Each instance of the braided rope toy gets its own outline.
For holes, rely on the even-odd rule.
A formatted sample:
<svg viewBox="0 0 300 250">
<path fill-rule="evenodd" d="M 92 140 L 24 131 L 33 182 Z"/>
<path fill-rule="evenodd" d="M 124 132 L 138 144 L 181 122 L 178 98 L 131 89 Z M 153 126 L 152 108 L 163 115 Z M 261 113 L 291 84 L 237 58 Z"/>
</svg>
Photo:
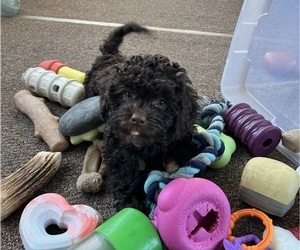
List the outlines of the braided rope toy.
<svg viewBox="0 0 300 250">
<path fill-rule="evenodd" d="M 196 124 L 208 129 L 200 132 L 196 132 L 193 136 L 193 143 L 197 144 L 198 155 L 186 162 L 185 166 L 179 168 L 176 172 L 171 174 L 161 171 L 151 171 L 146 180 L 144 186 L 144 190 L 147 196 L 146 206 L 148 206 L 151 211 L 149 217 L 153 220 L 153 212 L 156 206 L 156 202 L 155 202 L 158 191 L 162 189 L 175 178 L 191 178 L 220 158 L 223 154 L 225 149 L 223 141 L 221 141 L 219 137 L 225 126 L 223 118 L 224 113 L 230 106 L 230 102 L 223 102 L 212 99 L 211 103 L 204 107 L 203 111 L 199 115 Z"/>
</svg>

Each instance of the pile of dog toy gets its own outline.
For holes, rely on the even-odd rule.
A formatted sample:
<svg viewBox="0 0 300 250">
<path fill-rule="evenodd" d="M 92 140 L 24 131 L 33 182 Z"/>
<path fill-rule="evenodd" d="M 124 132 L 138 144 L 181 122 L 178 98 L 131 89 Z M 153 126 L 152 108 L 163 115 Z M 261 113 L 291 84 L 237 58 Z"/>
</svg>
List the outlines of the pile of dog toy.
<svg viewBox="0 0 300 250">
<path fill-rule="evenodd" d="M 213 100 L 199 115 L 197 122 L 197 131 L 192 140 L 198 147 L 198 155 L 186 162 L 185 166 L 171 173 L 156 171 L 150 173 L 144 186 L 151 212 L 149 218 L 135 209 L 124 209 L 103 223 L 101 216 L 93 208 L 83 205 L 71 205 L 62 197 L 57 194 L 43 194 L 28 203 L 22 214 L 20 224 L 20 233 L 25 250 L 38 249 L 72 249 L 99 248 L 106 245 L 113 249 L 143 249 L 160 250 L 164 245 L 171 250 L 194 249 L 213 250 L 222 248 L 226 250 L 251 249 L 291 250 L 299 248 L 299 227 L 297 234 L 273 225 L 271 220 L 264 212 L 282 217 L 294 204 L 299 187 L 299 173 L 283 163 L 263 157 L 275 149 L 282 138 L 281 130 L 267 121 L 247 104 L 232 105 L 227 102 Z M 85 74 L 69 67 L 56 60 L 41 62 L 39 67 L 28 69 L 21 77 L 27 88 L 14 95 L 14 105 L 31 118 L 35 127 L 35 136 L 44 140 L 52 151 L 61 152 L 69 148 L 69 142 L 75 145 L 85 141 L 93 142 L 86 155 L 82 173 L 87 179 L 81 179 L 77 189 L 84 192 L 95 192 L 100 190 L 106 171 L 101 162 L 101 148 L 96 139 L 106 126 L 98 117 L 99 97 L 86 99 L 83 84 Z M 213 182 L 194 176 L 207 167 L 221 168 L 227 165 L 236 148 L 234 140 L 223 133 L 224 128 L 249 149 L 254 158 L 249 161 L 242 173 L 239 197 L 257 209 L 242 209 L 232 214 L 228 199 L 221 189 Z M 61 153 L 45 153 L 38 155 L 18 171 L 0 181 L 3 193 L 11 189 L 12 182 L 18 181 L 18 185 L 22 185 L 22 177 L 29 167 L 35 171 L 43 167 L 46 172 L 44 181 L 40 182 L 35 188 L 42 186 L 54 175 L 60 165 Z M 252 234 L 236 238 L 231 233 L 238 219 L 246 216 L 260 218 L 266 228 L 262 238 Z M 60 119 L 52 115 L 41 98 L 31 95 L 33 93 L 70 108 Z M 19 202 L 14 206 L 5 205 L 21 198 L 12 195 L 10 200 L 1 200 L 5 207 L 5 214 L 1 216 L 1 221 L 23 204 Z M 47 228 L 52 222 L 67 230 L 59 235 L 45 234 Z M 32 197 L 36 189 L 31 187 L 23 192 L 27 197 L 21 201 L 26 201 Z M 279 185 L 280 191 L 272 192 Z M 267 179 L 268 186 L 263 185 Z M 32 187 L 37 183 L 29 183 Z M 85 183 L 93 183 L 90 187 Z M 136 227 L 131 226 L 133 220 Z M 294 148 L 294 143 L 288 142 Z M 94 191 L 91 186 L 96 187 Z"/>
</svg>

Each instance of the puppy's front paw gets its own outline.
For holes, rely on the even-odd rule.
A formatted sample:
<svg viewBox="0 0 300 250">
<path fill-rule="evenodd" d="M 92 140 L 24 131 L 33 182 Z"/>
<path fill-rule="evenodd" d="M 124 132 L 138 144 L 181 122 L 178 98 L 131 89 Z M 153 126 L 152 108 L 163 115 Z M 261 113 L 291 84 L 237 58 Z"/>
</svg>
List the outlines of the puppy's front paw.
<svg viewBox="0 0 300 250">
<path fill-rule="evenodd" d="M 142 212 L 143 212 L 145 208 L 144 207 L 142 203 L 138 201 L 139 200 L 134 197 L 130 197 L 130 199 L 128 199 L 121 201 L 120 199 L 114 200 L 113 205 L 114 209 L 115 207 L 116 211 L 118 211 L 122 210 L 124 208 L 134 208 Z"/>
</svg>

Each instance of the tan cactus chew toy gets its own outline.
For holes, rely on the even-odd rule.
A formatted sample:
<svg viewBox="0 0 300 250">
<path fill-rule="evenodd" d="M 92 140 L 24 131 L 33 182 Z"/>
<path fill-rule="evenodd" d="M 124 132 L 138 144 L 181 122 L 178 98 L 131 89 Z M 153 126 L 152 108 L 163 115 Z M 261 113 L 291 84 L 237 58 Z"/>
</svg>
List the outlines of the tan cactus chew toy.
<svg viewBox="0 0 300 250">
<path fill-rule="evenodd" d="M 103 143 L 99 140 L 95 140 L 92 145 L 88 148 L 84 158 L 84 161 L 82 171 L 80 176 L 78 177 L 76 185 L 78 190 L 82 192 L 89 193 L 95 193 L 100 191 L 102 187 L 103 183 L 103 177 L 105 177 L 106 173 L 106 167 L 102 162 L 102 153 L 101 151 Z"/>
<path fill-rule="evenodd" d="M 69 142 L 67 138 L 61 134 L 58 128 L 58 124 L 59 118 L 53 115 L 52 114 L 45 104 L 43 98 L 36 97 L 32 95 L 30 91 L 26 90 L 22 90 L 14 95 L 13 100 L 14 104 L 20 111 L 24 113 L 32 120 L 34 124 L 35 130 L 34 136 L 45 141 L 49 147 L 52 152 L 61 152 L 66 150 L 69 146 Z"/>
<path fill-rule="evenodd" d="M 61 161 L 61 153 L 59 152 L 54 153 L 50 152 L 39 152 L 27 163 L 15 172 L 6 177 L 1 180 L 1 221 L 7 217 L 16 210 L 24 203 L 33 196 L 35 192 L 45 185 L 54 175 L 57 171 L 60 165 Z"/>
</svg>

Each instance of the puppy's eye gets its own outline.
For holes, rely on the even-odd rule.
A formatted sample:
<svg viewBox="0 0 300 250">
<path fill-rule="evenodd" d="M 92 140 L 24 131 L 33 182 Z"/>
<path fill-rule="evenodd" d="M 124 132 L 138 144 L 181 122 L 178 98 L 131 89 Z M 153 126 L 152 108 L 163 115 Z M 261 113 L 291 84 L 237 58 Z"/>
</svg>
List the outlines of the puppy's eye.
<svg viewBox="0 0 300 250">
<path fill-rule="evenodd" d="M 153 107 L 156 108 L 163 109 L 167 106 L 164 100 L 158 100 L 153 102 Z"/>
<path fill-rule="evenodd" d="M 160 100 L 158 104 L 160 106 L 165 106 L 166 105 L 165 101 L 161 100 Z"/>
<path fill-rule="evenodd" d="M 124 98 L 126 99 L 130 99 L 132 96 L 132 92 L 128 91 L 125 91 L 123 95 Z"/>
</svg>

